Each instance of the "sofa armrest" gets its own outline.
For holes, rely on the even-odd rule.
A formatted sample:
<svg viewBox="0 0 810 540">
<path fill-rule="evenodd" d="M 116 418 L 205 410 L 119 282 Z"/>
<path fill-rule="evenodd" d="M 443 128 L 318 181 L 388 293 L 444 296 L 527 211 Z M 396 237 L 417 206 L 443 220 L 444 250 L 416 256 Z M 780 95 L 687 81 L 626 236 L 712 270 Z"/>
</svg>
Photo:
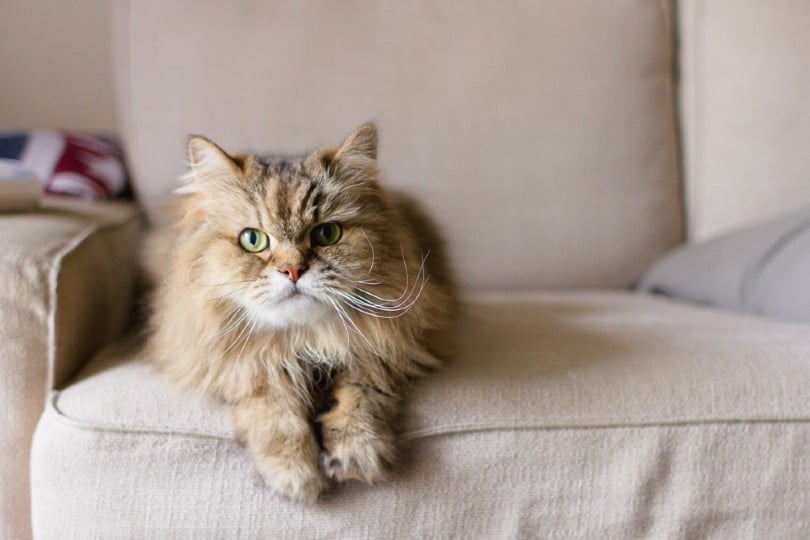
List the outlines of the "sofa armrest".
<svg viewBox="0 0 810 540">
<path fill-rule="evenodd" d="M 0 314 L 2 321 L 0 328 L 0 370 L 14 369 L 16 364 L 30 366 L 38 362 L 46 375 L 40 394 L 65 383 L 88 357 L 118 336 L 129 322 L 136 271 L 135 259 L 141 224 L 137 205 L 129 202 L 88 203 L 62 198 L 48 198 L 36 212 L 0 214 Z"/>
</svg>

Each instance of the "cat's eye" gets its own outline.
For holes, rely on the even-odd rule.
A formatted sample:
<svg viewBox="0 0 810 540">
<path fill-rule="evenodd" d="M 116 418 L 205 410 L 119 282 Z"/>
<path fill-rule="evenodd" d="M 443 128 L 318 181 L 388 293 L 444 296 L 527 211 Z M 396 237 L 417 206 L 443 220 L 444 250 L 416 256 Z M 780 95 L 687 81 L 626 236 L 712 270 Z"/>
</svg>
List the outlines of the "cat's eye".
<svg viewBox="0 0 810 540">
<path fill-rule="evenodd" d="M 269 245 L 267 234 L 257 229 L 251 228 L 246 228 L 239 234 L 239 245 L 246 251 L 253 253 L 264 251 Z"/>
<path fill-rule="evenodd" d="M 329 222 L 318 225 L 311 231 L 311 240 L 313 245 L 326 246 L 334 244 L 340 240 L 342 233 L 342 229 L 339 223 L 333 222 Z"/>
</svg>

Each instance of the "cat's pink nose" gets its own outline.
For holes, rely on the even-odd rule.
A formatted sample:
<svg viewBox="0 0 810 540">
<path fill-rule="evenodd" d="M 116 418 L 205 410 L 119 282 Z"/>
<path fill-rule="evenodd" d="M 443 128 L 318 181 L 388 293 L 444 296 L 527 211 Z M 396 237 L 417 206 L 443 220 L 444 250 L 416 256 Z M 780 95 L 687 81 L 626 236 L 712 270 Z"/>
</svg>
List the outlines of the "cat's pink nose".
<svg viewBox="0 0 810 540">
<path fill-rule="evenodd" d="M 308 268 L 302 264 L 296 264 L 284 263 L 279 266 L 277 270 L 282 273 L 287 274 L 288 278 L 294 283 L 298 281 L 300 277 L 305 271 Z"/>
</svg>

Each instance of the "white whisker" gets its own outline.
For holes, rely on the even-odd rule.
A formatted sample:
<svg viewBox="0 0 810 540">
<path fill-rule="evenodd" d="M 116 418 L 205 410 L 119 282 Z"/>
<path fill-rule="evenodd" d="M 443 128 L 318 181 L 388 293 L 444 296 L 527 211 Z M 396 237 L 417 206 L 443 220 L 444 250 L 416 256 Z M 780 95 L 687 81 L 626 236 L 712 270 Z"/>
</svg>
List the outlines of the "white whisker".
<svg viewBox="0 0 810 540">
<path fill-rule="evenodd" d="M 346 334 L 347 348 L 349 345 L 350 337 L 349 333 L 349 329 L 340 311 L 338 310 L 334 300 L 328 299 L 329 302 L 335 310 L 345 330 Z"/>
<path fill-rule="evenodd" d="M 212 298 L 205 298 L 206 301 L 213 302 L 227 298 L 246 289 L 248 286 L 243 286 L 234 290 Z"/>
<path fill-rule="evenodd" d="M 197 286 L 204 287 L 220 287 L 224 286 L 231 285 L 246 283 L 251 283 L 257 281 L 254 279 L 247 279 L 245 280 L 239 280 L 231 282 L 227 282 L 218 284 L 197 284 Z"/>
<path fill-rule="evenodd" d="M 347 306 L 362 314 L 378 318 L 391 319 L 400 317 L 407 313 L 415 304 L 421 296 L 429 279 L 425 272 L 425 265 L 429 252 L 422 257 L 420 266 L 412 285 L 407 264 L 404 257 L 404 249 L 401 245 L 405 278 L 405 285 L 402 293 L 397 299 L 389 299 L 371 292 L 361 287 L 357 287 L 353 292 L 337 291 L 338 295 L 345 300 Z"/>
<path fill-rule="evenodd" d="M 244 342 L 237 356 L 239 358 L 241 358 L 242 354 L 254 331 L 258 323 L 258 319 L 251 318 L 250 319 L 252 320 L 250 328 L 245 335 Z"/>
<path fill-rule="evenodd" d="M 359 328 L 351 317 L 339 303 L 335 303 L 334 305 L 337 310 L 344 316 L 344 320 L 349 323 L 357 334 L 368 344 L 370 348 L 374 349 L 375 348 L 371 341 L 365 336 Z"/>
<path fill-rule="evenodd" d="M 248 314 L 247 322 L 243 322 L 241 330 L 238 335 L 230 345 L 226 348 L 224 352 L 226 353 L 237 344 L 240 342 L 248 327 L 252 322 L 252 318 Z"/>
<path fill-rule="evenodd" d="M 341 293 L 338 293 L 349 302 L 347 305 L 356 311 L 373 317 L 387 319 L 392 319 L 401 317 L 411 310 L 420 296 L 429 278 L 426 278 L 418 290 L 408 303 L 399 307 L 388 307 L 361 301 L 362 299 Z M 379 311 L 394 313 L 394 315 L 387 315 L 376 312 Z"/>
<path fill-rule="evenodd" d="M 365 238 L 371 250 L 372 258 L 371 264 L 367 273 L 369 275 L 371 275 L 371 273 L 374 267 L 376 259 L 375 251 L 373 246 L 365 231 L 361 231 Z"/>
<path fill-rule="evenodd" d="M 244 311 L 237 309 L 231 311 L 230 315 L 223 320 L 223 326 L 220 331 L 206 340 L 208 343 L 222 337 L 237 327 L 240 323 L 244 321 L 246 315 Z"/>
</svg>

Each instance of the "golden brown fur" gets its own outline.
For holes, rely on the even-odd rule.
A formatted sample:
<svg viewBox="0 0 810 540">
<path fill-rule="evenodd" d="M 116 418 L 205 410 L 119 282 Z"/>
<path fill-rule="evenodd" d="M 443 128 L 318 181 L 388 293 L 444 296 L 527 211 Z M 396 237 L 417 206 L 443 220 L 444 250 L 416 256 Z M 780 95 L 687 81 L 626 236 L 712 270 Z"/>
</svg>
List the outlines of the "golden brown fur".
<svg viewBox="0 0 810 540">
<path fill-rule="evenodd" d="M 293 501 L 315 501 L 328 479 L 381 480 L 395 457 L 395 435 L 391 426 L 408 380 L 436 365 L 449 348 L 446 334 L 452 305 L 447 270 L 431 263 L 442 261 L 434 246 L 422 245 L 414 232 L 423 228 L 411 220 L 406 204 L 379 187 L 376 158 L 377 138 L 375 126 L 365 123 L 338 148 L 325 148 L 297 160 L 263 159 L 254 155 L 229 155 L 207 139 L 193 136 L 188 145 L 191 169 L 175 203 L 175 222 L 151 238 L 148 259 L 158 286 L 152 303 L 149 348 L 157 364 L 178 384 L 218 397 L 228 403 L 236 432 L 255 459 L 256 466 L 268 485 Z M 269 248 L 256 254 L 239 247 L 239 235 L 247 226 L 266 232 L 270 239 Z M 316 246 L 309 236 L 314 226 L 328 222 L 340 223 L 342 235 L 335 245 Z M 317 387 L 324 377 L 330 378 L 331 406 L 318 417 Z M 281 273 L 285 265 L 302 265 L 300 278 L 291 285 L 293 273 Z M 321 427 L 322 447 L 315 434 L 316 423 Z"/>
</svg>

